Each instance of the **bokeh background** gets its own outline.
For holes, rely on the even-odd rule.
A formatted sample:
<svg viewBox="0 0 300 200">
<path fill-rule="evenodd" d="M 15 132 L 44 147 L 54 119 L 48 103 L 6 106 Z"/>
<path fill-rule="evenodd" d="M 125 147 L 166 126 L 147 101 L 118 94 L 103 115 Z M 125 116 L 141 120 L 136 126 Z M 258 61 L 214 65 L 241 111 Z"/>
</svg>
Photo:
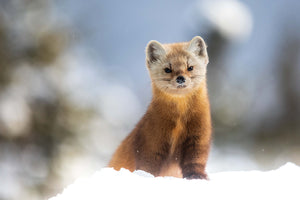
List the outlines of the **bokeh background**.
<svg viewBox="0 0 300 200">
<path fill-rule="evenodd" d="M 189 0 L 142 1 L 134 0 L 123 1 L 119 0 L 0 0 L 0 200 L 15 200 L 20 199 L 29 200 L 46 199 L 56 194 L 77 178 L 89 175 L 105 166 L 119 143 L 131 130 L 145 111 L 151 99 L 151 83 L 145 65 L 144 49 L 148 41 L 154 39 L 164 43 L 188 41 L 197 34 L 201 36 L 207 41 L 210 60 L 208 67 L 208 82 L 214 130 L 214 139 L 208 167 L 209 172 L 236 170 L 272 170 L 290 161 L 300 165 L 300 1 L 292 0 L 259 1 L 245 0 Z"/>
</svg>

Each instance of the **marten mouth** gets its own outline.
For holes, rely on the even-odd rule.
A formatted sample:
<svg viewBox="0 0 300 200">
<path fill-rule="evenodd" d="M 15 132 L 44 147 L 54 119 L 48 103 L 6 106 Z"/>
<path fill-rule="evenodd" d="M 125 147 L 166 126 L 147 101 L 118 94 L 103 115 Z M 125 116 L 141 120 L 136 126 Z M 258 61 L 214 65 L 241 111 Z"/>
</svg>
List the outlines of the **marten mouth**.
<svg viewBox="0 0 300 200">
<path fill-rule="evenodd" d="M 177 86 L 177 90 L 178 89 L 186 88 L 188 86 L 184 85 L 181 84 Z"/>
</svg>

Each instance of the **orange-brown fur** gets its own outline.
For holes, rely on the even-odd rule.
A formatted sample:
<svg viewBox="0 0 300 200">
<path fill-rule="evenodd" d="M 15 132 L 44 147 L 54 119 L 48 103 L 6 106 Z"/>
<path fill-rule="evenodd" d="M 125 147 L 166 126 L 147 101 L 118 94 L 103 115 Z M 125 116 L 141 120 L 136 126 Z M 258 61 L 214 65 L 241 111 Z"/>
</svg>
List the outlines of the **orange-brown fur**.
<svg viewBox="0 0 300 200">
<path fill-rule="evenodd" d="M 146 48 L 146 59 L 147 65 L 152 81 L 153 97 L 146 113 L 139 122 L 134 129 L 121 144 L 110 161 L 109 166 L 119 170 L 125 168 L 131 171 L 138 170 L 143 170 L 149 172 L 155 176 L 171 176 L 187 178 L 207 178 L 205 171 L 210 145 L 211 133 L 211 127 L 210 108 L 205 77 L 208 58 L 204 41 L 197 35 L 191 42 L 160 45 L 157 41 L 151 41 Z M 177 76 L 185 76 L 186 82 L 180 86 L 176 81 Z M 173 72 L 169 73 L 163 71 L 167 67 L 171 67 Z M 194 71 L 188 71 L 187 68 L 192 65 Z"/>
</svg>

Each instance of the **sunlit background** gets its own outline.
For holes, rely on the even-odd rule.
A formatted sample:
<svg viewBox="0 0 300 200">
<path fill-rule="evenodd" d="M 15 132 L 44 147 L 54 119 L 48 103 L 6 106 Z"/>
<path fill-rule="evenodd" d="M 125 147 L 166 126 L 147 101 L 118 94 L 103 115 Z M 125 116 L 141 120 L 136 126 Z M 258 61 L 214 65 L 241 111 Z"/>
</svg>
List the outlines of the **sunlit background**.
<svg viewBox="0 0 300 200">
<path fill-rule="evenodd" d="M 164 43 L 188 41 L 198 34 L 206 40 L 210 59 L 208 70 L 208 84 L 211 104 L 214 132 L 214 139 L 207 172 L 238 170 L 267 170 L 274 169 L 289 161 L 300 165 L 300 1 L 292 0 L 259 1 L 219 0 L 189 0 L 118 1 L 92 0 L 0 0 L 0 200 L 32 200 L 45 199 L 56 194 L 77 178 L 89 175 L 105 166 L 119 143 L 131 130 L 145 111 L 151 99 L 151 85 L 145 65 L 144 49 L 148 41 L 154 39 Z"/>
</svg>

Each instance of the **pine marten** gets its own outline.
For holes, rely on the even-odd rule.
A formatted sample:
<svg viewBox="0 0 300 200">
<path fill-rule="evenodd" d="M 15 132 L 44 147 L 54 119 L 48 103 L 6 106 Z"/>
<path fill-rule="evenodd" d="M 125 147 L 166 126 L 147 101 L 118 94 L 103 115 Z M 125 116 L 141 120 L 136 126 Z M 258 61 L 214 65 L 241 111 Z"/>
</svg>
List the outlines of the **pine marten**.
<svg viewBox="0 0 300 200">
<path fill-rule="evenodd" d="M 125 168 L 131 171 L 138 170 L 143 170 L 157 176 L 171 176 L 192 179 L 208 179 L 205 170 L 209 152 L 211 136 L 211 125 L 210 106 L 207 92 L 206 79 L 206 68 L 209 61 L 205 42 L 200 36 L 196 36 L 189 42 L 169 44 L 161 44 L 156 41 L 150 41 L 146 48 L 146 63 L 152 82 L 153 97 L 146 113 L 138 123 L 134 129 L 124 140 L 114 154 L 108 166 L 118 170 Z"/>
</svg>

